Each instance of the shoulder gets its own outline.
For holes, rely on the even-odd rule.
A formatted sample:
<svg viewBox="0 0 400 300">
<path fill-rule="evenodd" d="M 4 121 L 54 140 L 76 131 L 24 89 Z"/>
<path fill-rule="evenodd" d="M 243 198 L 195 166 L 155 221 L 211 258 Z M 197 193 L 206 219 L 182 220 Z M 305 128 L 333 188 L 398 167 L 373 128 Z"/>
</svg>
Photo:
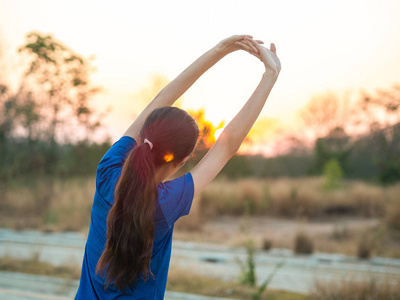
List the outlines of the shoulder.
<svg viewBox="0 0 400 300">
<path fill-rule="evenodd" d="M 194 195 L 194 186 L 193 179 L 191 173 L 187 173 L 175 179 L 157 184 L 157 191 L 158 195 L 157 199 L 158 203 L 169 226 L 172 226 L 180 217 L 188 214 L 189 213 Z"/>
<path fill-rule="evenodd" d="M 119 139 L 119 140 L 115 142 L 107 152 L 103 158 L 109 156 L 124 156 L 126 157 L 131 150 L 136 146 L 137 142 L 132 137 L 128 136 L 124 136 Z"/>
<path fill-rule="evenodd" d="M 98 168 L 98 169 L 103 167 L 106 166 L 111 163 L 115 163 L 117 161 L 125 161 L 125 160 L 129 153 L 136 145 L 136 141 L 132 138 L 128 136 L 122 136 L 118 141 L 114 143 L 111 147 L 105 154 L 100 161 Z"/>
<path fill-rule="evenodd" d="M 96 187 L 100 193 L 105 189 L 111 190 L 111 186 L 108 186 L 108 181 L 111 185 L 116 180 L 120 173 L 124 163 L 127 157 L 130 152 L 136 145 L 136 141 L 132 138 L 127 136 L 123 136 L 116 142 L 110 148 L 101 159 L 97 168 L 96 177 Z"/>
<path fill-rule="evenodd" d="M 172 180 L 169 180 L 164 182 L 160 182 L 157 187 L 157 189 L 161 198 L 172 194 L 175 196 L 177 196 L 186 190 L 189 190 L 194 187 L 193 183 L 193 179 L 191 173 L 189 172 L 185 174 Z"/>
</svg>

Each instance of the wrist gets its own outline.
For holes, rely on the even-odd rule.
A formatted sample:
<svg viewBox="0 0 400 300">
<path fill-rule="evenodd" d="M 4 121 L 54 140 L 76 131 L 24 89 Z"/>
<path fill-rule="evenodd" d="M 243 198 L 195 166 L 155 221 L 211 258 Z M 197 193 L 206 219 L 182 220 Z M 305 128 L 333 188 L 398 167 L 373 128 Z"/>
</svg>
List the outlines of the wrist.
<svg viewBox="0 0 400 300">
<path fill-rule="evenodd" d="M 267 78 L 272 79 L 275 81 L 276 81 L 279 75 L 280 71 L 276 69 L 268 68 L 268 70 L 267 68 L 263 74 L 263 78 Z"/>
<path fill-rule="evenodd" d="M 229 49 L 220 42 L 214 46 L 213 49 L 218 56 L 222 58 L 231 52 L 233 52 Z"/>
</svg>

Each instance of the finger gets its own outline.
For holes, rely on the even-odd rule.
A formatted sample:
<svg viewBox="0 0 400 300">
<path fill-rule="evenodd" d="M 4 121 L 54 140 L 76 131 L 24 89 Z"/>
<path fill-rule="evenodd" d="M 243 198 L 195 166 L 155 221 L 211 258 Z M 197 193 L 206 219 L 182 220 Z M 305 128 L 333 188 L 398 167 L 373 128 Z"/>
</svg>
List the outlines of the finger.
<svg viewBox="0 0 400 300">
<path fill-rule="evenodd" d="M 235 35 L 234 37 L 234 41 L 235 40 L 237 41 L 242 40 L 246 38 L 251 38 L 252 40 L 253 36 L 249 35 Z"/>
<path fill-rule="evenodd" d="M 252 51 L 253 47 L 249 47 L 249 45 L 239 41 L 235 42 L 235 44 L 237 44 L 239 46 L 244 50 L 250 54 L 256 57 L 257 58 L 262 62 L 262 60 L 258 53 L 259 52 L 255 53 L 256 52 Z"/>
<path fill-rule="evenodd" d="M 258 54 L 259 52 L 258 51 L 256 52 L 252 46 L 246 43 L 242 42 L 236 42 L 235 44 L 239 45 L 242 49 L 251 54 L 259 55 Z"/>
<path fill-rule="evenodd" d="M 235 44 L 242 48 L 244 50 L 248 52 L 253 52 L 252 48 L 246 44 L 242 42 L 238 41 L 236 41 Z"/>
<path fill-rule="evenodd" d="M 246 44 L 253 49 L 254 52 L 257 53 L 259 52 L 257 48 L 250 42 L 249 43 L 249 38 L 248 40 L 247 38 L 242 41 L 242 42 Z"/>
<path fill-rule="evenodd" d="M 261 47 L 255 40 L 247 38 L 244 38 L 249 42 L 258 50 L 260 50 L 260 46 Z"/>
<path fill-rule="evenodd" d="M 274 43 L 271 43 L 270 48 L 271 51 L 276 55 L 277 54 L 276 51 L 276 47 Z"/>
<path fill-rule="evenodd" d="M 260 40 L 254 40 L 259 44 L 264 44 L 264 42 Z"/>
</svg>

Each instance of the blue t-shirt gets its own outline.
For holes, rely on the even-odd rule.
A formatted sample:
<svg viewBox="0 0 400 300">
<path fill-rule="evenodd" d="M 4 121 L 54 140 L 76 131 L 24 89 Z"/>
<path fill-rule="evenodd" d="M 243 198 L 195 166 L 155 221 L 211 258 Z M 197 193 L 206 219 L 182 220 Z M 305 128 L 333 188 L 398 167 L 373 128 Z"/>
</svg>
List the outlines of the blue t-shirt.
<svg viewBox="0 0 400 300">
<path fill-rule="evenodd" d="M 121 291 L 110 285 L 105 291 L 103 279 L 95 273 L 97 263 L 105 247 L 107 226 L 106 221 L 108 213 L 114 202 L 114 190 L 121 173 L 123 165 L 130 151 L 136 146 L 136 142 L 133 138 L 124 136 L 112 146 L 99 163 L 96 180 L 96 188 L 91 215 L 91 222 L 84 255 L 80 283 L 75 299 L 163 299 L 166 287 L 171 251 L 174 223 L 181 217 L 189 213 L 194 193 L 194 186 L 192 176 L 188 173 L 171 181 L 158 183 L 156 204 L 154 217 L 155 233 L 150 268 L 156 279 L 150 276 L 146 282 L 139 278 L 133 293 L 129 287 L 125 291 L 129 295 L 123 295 Z"/>
</svg>

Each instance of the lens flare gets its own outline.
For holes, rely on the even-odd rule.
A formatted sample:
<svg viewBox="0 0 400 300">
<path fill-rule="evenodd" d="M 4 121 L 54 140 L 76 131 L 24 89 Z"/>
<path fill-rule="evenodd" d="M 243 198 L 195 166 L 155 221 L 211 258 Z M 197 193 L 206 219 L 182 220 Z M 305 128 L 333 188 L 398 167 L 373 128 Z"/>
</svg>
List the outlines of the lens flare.
<svg viewBox="0 0 400 300">
<path fill-rule="evenodd" d="M 172 153 L 168 153 L 164 155 L 164 160 L 166 163 L 170 162 L 174 159 L 174 155 Z"/>
</svg>

